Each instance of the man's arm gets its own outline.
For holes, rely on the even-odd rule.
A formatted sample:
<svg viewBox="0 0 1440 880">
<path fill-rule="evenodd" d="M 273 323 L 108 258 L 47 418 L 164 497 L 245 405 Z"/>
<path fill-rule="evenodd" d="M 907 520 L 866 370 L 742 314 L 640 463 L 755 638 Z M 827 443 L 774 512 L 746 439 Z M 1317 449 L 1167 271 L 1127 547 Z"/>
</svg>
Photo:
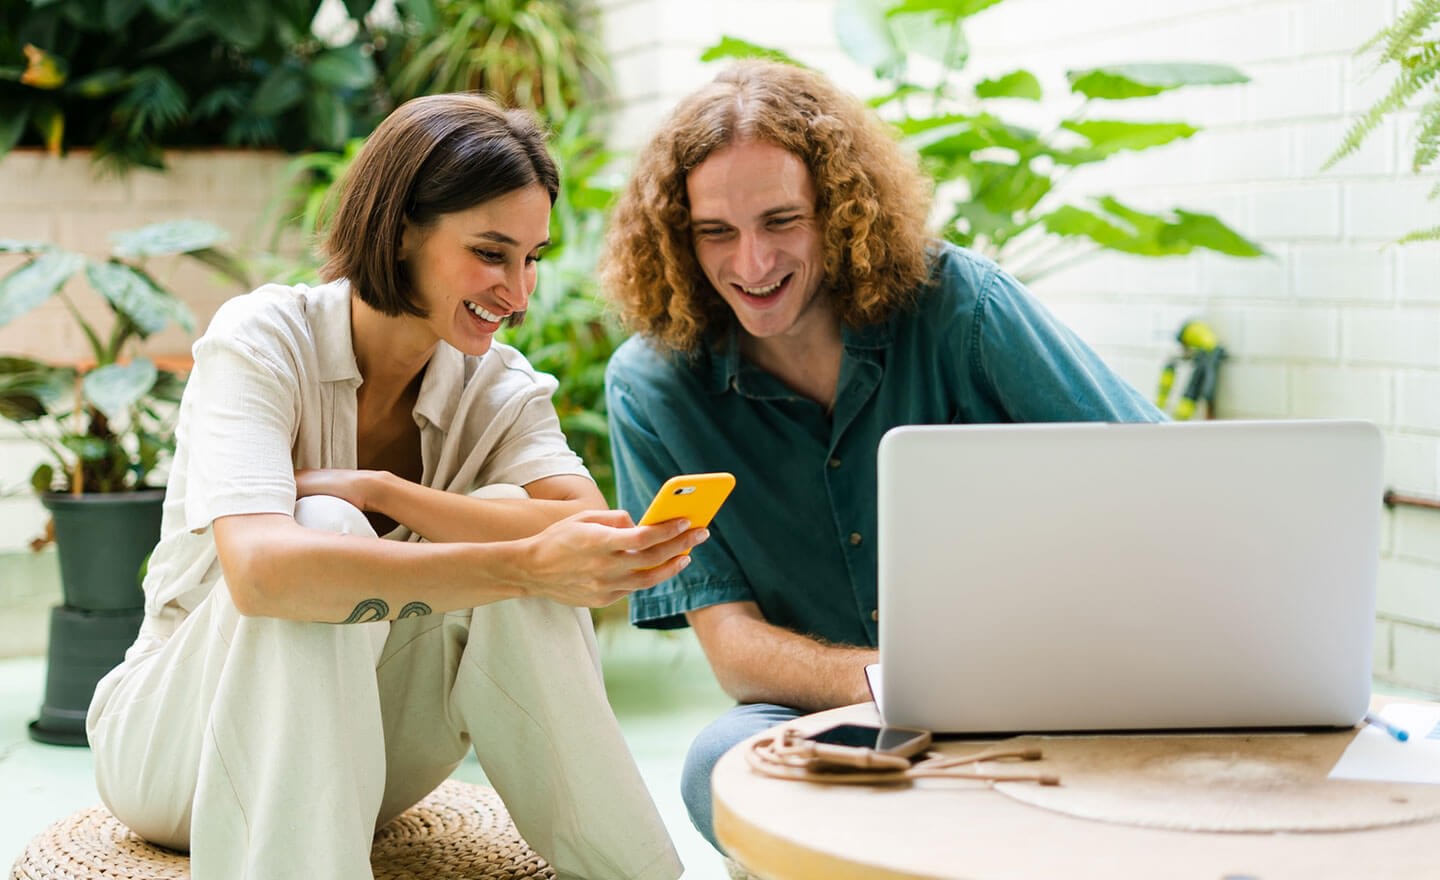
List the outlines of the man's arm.
<svg viewBox="0 0 1440 880">
<path fill-rule="evenodd" d="M 741 703 L 768 702 L 812 712 L 870 700 L 864 666 L 878 661 L 877 649 L 831 645 L 766 622 L 756 603 L 747 601 L 717 604 L 687 612 L 687 617 L 724 692 Z"/>
</svg>

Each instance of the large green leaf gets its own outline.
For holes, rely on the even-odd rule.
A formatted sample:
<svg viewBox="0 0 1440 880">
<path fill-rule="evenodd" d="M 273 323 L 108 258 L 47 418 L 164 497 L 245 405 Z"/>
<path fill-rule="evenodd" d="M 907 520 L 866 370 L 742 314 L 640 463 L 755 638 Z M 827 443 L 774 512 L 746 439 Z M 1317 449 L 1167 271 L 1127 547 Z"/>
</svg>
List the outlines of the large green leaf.
<svg viewBox="0 0 1440 880">
<path fill-rule="evenodd" d="M 313 80 L 336 89 L 361 89 L 371 84 L 375 79 L 376 72 L 374 63 L 358 43 L 324 51 L 317 55 L 307 68 L 308 76 Z"/>
<path fill-rule="evenodd" d="M 6 100 L 6 96 L 0 94 L 0 157 L 9 152 L 18 142 L 29 122 L 31 108 L 29 102 L 23 103 Z"/>
<path fill-rule="evenodd" d="M 903 65 L 905 56 L 885 15 L 885 10 L 877 0 L 838 0 L 835 6 L 834 23 L 837 42 L 850 58 L 884 78 Z"/>
<path fill-rule="evenodd" d="M 46 251 L 0 280 L 0 326 L 4 326 L 46 300 L 62 287 L 86 262 L 82 255 L 61 251 Z"/>
<path fill-rule="evenodd" d="M 999 0 L 921 0 L 896 4 L 889 0 L 881 3 L 885 20 L 901 53 L 917 55 L 941 63 L 947 72 L 962 68 L 969 56 L 970 48 L 960 20 L 970 14 L 969 9 L 978 6 L 989 5 Z"/>
<path fill-rule="evenodd" d="M 1067 71 L 1067 78 L 1071 84 L 1072 91 L 1090 98 L 1114 100 L 1153 96 L 1169 90 L 1192 85 L 1219 85 L 1249 82 L 1249 77 L 1229 65 L 1198 63 L 1135 63 Z"/>
<path fill-rule="evenodd" d="M 1143 249 L 1135 235 L 1104 219 L 1098 215 L 1070 205 L 1064 205 L 1043 216 L 1042 223 L 1045 229 L 1053 234 L 1065 237 L 1087 238 L 1106 248 L 1124 252 L 1158 256 L 1158 251 L 1151 252 Z"/>
<path fill-rule="evenodd" d="M 262 0 L 199 0 L 203 15 L 209 20 L 212 32 L 223 41 L 242 50 L 255 49 L 263 39 L 274 15 L 273 10 Z"/>
<path fill-rule="evenodd" d="M 104 23 L 107 28 L 114 31 L 118 31 L 126 27 L 145 4 L 146 0 L 105 0 L 104 9 Z"/>
<path fill-rule="evenodd" d="M 417 27 L 422 35 L 429 35 L 434 33 L 438 26 L 438 15 L 436 7 L 436 0 L 398 0 L 397 5 L 403 16 L 404 20 Z"/>
<path fill-rule="evenodd" d="M 90 74 L 72 83 L 68 90 L 87 98 L 100 98 L 127 89 L 133 85 L 131 75 L 121 68 L 109 67 Z"/>
<path fill-rule="evenodd" d="M 999 147 L 1013 150 L 1023 157 L 1043 152 L 1038 133 L 1033 130 L 1010 124 L 989 113 L 983 113 L 974 116 L 955 114 L 904 120 L 898 125 L 908 145 L 925 157 L 951 160 L 982 149 Z"/>
<path fill-rule="evenodd" d="M 1258 244 L 1244 237 L 1212 215 L 1194 213 L 1176 208 L 1177 223 L 1166 234 L 1200 247 L 1236 257 L 1254 257 L 1266 255 L 1266 251 Z"/>
<path fill-rule="evenodd" d="M 1002 1 L 1000 0 L 903 0 L 889 8 L 887 15 L 894 16 L 917 14 L 932 14 L 940 21 L 953 22 L 973 15 Z"/>
<path fill-rule="evenodd" d="M 1122 252 L 1151 257 L 1187 254 L 1199 247 L 1239 257 L 1263 256 L 1265 252 L 1259 245 L 1244 238 L 1213 216 L 1178 210 L 1171 216 L 1143 212 L 1125 205 L 1107 195 L 1096 201 L 1107 216 L 1098 215 L 1072 206 L 1063 206 L 1042 218 L 1045 228 L 1056 235 L 1087 238 L 1106 248 Z"/>
<path fill-rule="evenodd" d="M 250 281 L 244 265 L 242 261 L 222 251 L 212 248 L 203 248 L 198 250 L 189 251 L 184 255 L 208 265 L 225 276 L 235 281 L 242 287 L 250 288 Z"/>
<path fill-rule="evenodd" d="M 138 358 L 127 364 L 111 364 L 96 369 L 85 375 L 83 382 L 84 395 L 87 401 L 112 421 L 124 417 L 131 407 L 155 385 L 158 374 L 155 364 L 147 358 Z"/>
<path fill-rule="evenodd" d="M 249 112 L 259 117 L 269 117 L 277 115 L 300 104 L 304 98 L 307 91 L 305 76 L 293 67 L 274 67 L 262 81 L 251 98 Z"/>
<path fill-rule="evenodd" d="M 0 239 L 0 254 L 26 254 L 39 253 L 52 249 L 49 244 L 42 242 L 27 241 L 11 239 Z"/>
<path fill-rule="evenodd" d="M 1096 120 L 1065 121 L 1060 126 L 1089 140 L 1089 148 L 1103 157 L 1124 150 L 1144 150 L 1189 137 L 1200 129 L 1183 122 L 1139 122 Z"/>
<path fill-rule="evenodd" d="M 191 0 L 147 0 L 147 4 L 156 15 L 167 21 L 174 21 L 184 12 L 186 7 L 190 4 Z"/>
<path fill-rule="evenodd" d="M 188 308 L 181 301 L 157 287 L 148 277 L 122 262 L 90 262 L 85 269 L 91 285 L 106 298 L 117 311 L 127 316 L 135 325 L 143 338 L 163 329 L 173 321 L 188 331 L 193 329 L 193 319 Z"/>
<path fill-rule="evenodd" d="M 0 357 L 0 416 L 19 422 L 29 421 L 46 416 L 51 410 L 73 387 L 75 372 L 72 368 L 55 366 L 23 357 Z"/>
<path fill-rule="evenodd" d="M 308 134 L 313 143 L 328 149 L 337 150 L 343 147 L 350 133 L 351 125 L 350 114 L 342 97 L 335 91 L 326 88 L 313 90 L 305 98 Z"/>
<path fill-rule="evenodd" d="M 701 61 L 708 62 L 724 59 L 762 58 L 802 67 L 805 66 L 792 57 L 780 50 L 766 47 L 741 39 L 724 34 L 719 41 L 705 50 L 701 56 Z"/>
<path fill-rule="evenodd" d="M 976 96 L 982 99 L 999 98 L 1016 98 L 1035 101 L 1042 100 L 1043 94 L 1039 79 L 1027 70 L 1017 70 L 998 78 L 983 80 L 975 86 Z"/>
<path fill-rule="evenodd" d="M 125 259 L 137 259 L 187 253 L 212 247 L 228 239 L 228 232 L 213 224 L 196 220 L 176 220 L 151 224 L 132 231 L 114 233 L 112 253 L 116 256 Z"/>
<path fill-rule="evenodd" d="M 1051 190 L 1052 182 L 1048 176 L 1035 171 L 1027 164 L 1016 165 L 996 162 L 977 162 L 972 165 L 970 180 L 972 192 L 971 200 L 980 202 L 993 213 L 1010 216 L 1031 210 Z"/>
<path fill-rule="evenodd" d="M 106 460 L 112 456 L 112 446 L 117 444 L 113 440 L 108 442 L 104 439 L 90 435 L 72 434 L 66 434 L 61 437 L 61 444 L 83 461 L 90 462 Z"/>
<path fill-rule="evenodd" d="M 176 21 L 172 29 L 163 37 L 147 46 L 137 54 L 136 58 L 145 59 L 158 57 L 179 48 L 206 38 L 211 33 L 209 24 L 204 18 L 197 16 L 189 16 L 175 20 L 174 16 L 167 16 L 168 20 Z"/>
</svg>

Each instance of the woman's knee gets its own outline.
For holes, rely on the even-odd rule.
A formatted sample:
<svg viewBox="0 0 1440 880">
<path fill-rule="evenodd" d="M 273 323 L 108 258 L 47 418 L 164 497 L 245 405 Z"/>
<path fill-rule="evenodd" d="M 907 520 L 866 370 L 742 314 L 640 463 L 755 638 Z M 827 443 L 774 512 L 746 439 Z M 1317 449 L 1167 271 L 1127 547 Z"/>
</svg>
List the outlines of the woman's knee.
<svg viewBox="0 0 1440 880">
<path fill-rule="evenodd" d="M 525 489 L 519 485 L 504 483 L 496 483 L 480 487 L 470 493 L 471 497 L 483 499 L 499 499 L 508 498 L 525 499 L 530 497 Z"/>
<path fill-rule="evenodd" d="M 294 516 L 296 522 L 304 527 L 346 535 L 358 535 L 374 537 L 376 533 L 363 512 L 358 507 L 339 497 L 324 495 L 304 496 L 297 500 Z"/>
</svg>

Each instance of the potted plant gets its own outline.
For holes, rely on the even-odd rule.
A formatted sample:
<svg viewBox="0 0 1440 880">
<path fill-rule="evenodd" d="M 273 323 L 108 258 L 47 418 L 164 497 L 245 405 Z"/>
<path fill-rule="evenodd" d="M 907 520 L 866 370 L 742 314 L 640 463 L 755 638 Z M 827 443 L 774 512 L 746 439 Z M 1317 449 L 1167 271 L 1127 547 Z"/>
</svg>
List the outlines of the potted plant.
<svg viewBox="0 0 1440 880">
<path fill-rule="evenodd" d="M 220 228 L 195 221 L 173 221 L 115 235 L 111 258 L 102 261 L 35 242 L 0 240 L 0 253 L 24 257 L 22 263 L 0 279 L 0 327 L 11 323 L 51 297 L 59 296 L 91 347 L 91 360 L 76 364 L 54 364 L 19 356 L 0 357 L 0 413 L 50 454 L 32 473 L 31 483 L 49 512 L 60 563 L 63 603 L 52 609 L 45 703 L 30 732 L 37 741 L 84 745 L 84 715 L 96 681 L 120 660 L 138 630 L 144 607 L 138 573 L 159 536 L 163 489 L 156 487 L 155 475 L 173 449 L 174 418 L 183 382 L 179 371 L 132 352 L 135 343 L 174 323 L 190 331 L 195 323 L 188 307 L 144 269 L 148 258 L 182 255 L 203 261 L 243 284 L 246 278 L 237 261 L 215 247 L 226 235 Z M 101 328 L 65 291 L 66 283 L 81 272 L 109 308 L 110 326 Z"/>
</svg>

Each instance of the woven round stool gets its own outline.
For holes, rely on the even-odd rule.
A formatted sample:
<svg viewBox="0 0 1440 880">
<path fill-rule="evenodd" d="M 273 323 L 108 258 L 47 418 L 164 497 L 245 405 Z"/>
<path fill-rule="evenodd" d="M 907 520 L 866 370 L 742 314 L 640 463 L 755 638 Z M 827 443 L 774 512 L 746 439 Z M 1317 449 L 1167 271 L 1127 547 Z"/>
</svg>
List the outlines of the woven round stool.
<svg viewBox="0 0 1440 880">
<path fill-rule="evenodd" d="M 488 787 L 448 779 L 427 797 L 380 830 L 374 838 L 371 859 L 375 880 L 509 880 L 513 878 L 556 878 L 552 867 L 524 843 L 498 795 Z M 188 856 L 144 842 L 99 805 L 76 813 L 57 822 L 32 840 L 13 867 L 10 880 L 187 880 L 190 876 Z"/>
</svg>

